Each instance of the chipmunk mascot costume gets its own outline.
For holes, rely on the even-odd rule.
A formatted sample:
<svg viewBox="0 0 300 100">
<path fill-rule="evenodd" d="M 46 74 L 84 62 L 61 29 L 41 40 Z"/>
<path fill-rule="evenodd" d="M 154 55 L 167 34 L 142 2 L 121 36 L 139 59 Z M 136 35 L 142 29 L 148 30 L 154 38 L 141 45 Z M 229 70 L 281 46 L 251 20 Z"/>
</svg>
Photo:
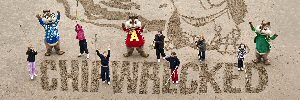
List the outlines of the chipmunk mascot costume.
<svg viewBox="0 0 300 100">
<path fill-rule="evenodd" d="M 39 22 L 43 27 L 45 30 L 45 37 L 44 41 L 46 46 L 47 52 L 46 51 L 45 56 L 50 56 L 51 54 L 52 48 L 54 48 L 55 49 L 57 54 L 60 55 L 64 54 L 65 52 L 60 50 L 60 40 L 59 42 L 60 36 L 58 30 L 58 24 L 60 20 L 60 13 L 61 12 L 57 11 L 57 17 L 55 13 L 51 13 L 50 10 L 43 10 L 43 15 L 36 15 L 37 19 L 38 17 Z"/>
<path fill-rule="evenodd" d="M 262 58 L 265 65 L 270 65 L 270 62 L 268 58 L 268 54 L 270 53 L 271 47 L 270 43 L 268 43 L 272 40 L 276 40 L 274 39 L 279 35 L 275 34 L 271 36 L 272 33 L 270 29 L 270 22 L 265 23 L 262 21 L 261 25 L 259 25 L 255 28 L 254 26 L 253 28 L 252 22 L 249 22 L 250 26 L 252 30 L 252 31 L 256 33 L 256 36 L 254 40 L 254 43 L 256 43 L 256 59 L 252 61 L 255 63 L 258 63 L 262 61 Z"/>
<path fill-rule="evenodd" d="M 127 53 L 123 54 L 125 58 L 131 56 L 134 50 L 135 47 L 136 49 L 142 57 L 148 57 L 149 55 L 150 54 L 146 54 L 143 48 L 145 42 L 144 38 L 142 34 L 144 27 L 144 25 L 142 25 L 138 18 L 138 16 L 129 16 L 129 20 L 124 23 L 122 23 L 122 27 L 123 29 L 127 34 L 127 36 L 125 42 L 127 49 Z"/>
</svg>

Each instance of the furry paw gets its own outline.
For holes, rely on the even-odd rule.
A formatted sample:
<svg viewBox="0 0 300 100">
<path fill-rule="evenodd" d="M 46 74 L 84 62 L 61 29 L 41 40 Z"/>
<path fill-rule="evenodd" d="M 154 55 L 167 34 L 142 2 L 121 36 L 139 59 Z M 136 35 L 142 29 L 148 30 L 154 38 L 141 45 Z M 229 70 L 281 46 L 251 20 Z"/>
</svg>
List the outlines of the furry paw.
<svg viewBox="0 0 300 100">
<path fill-rule="evenodd" d="M 127 57 L 132 56 L 130 54 L 126 53 L 122 55 L 125 57 Z"/>
<path fill-rule="evenodd" d="M 254 63 L 256 63 L 254 64 L 261 62 L 257 59 L 251 61 Z"/>
<path fill-rule="evenodd" d="M 52 54 L 48 52 L 47 53 L 46 51 L 45 56 L 50 56 Z"/>
<path fill-rule="evenodd" d="M 268 60 L 263 63 L 266 65 L 271 65 L 270 61 Z"/>
<path fill-rule="evenodd" d="M 62 51 L 58 51 L 57 53 L 58 55 L 62 55 L 66 52 Z"/>
<path fill-rule="evenodd" d="M 141 56 L 147 58 L 149 55 L 150 54 L 141 54 Z"/>
</svg>

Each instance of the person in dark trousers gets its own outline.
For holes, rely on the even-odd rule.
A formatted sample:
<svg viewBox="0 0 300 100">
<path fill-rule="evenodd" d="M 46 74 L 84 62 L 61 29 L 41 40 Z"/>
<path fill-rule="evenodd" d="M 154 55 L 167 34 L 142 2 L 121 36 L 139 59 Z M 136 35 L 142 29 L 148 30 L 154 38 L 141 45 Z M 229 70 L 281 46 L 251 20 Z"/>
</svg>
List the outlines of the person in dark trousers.
<svg viewBox="0 0 300 100">
<path fill-rule="evenodd" d="M 165 37 L 162 33 L 162 31 L 158 31 L 158 34 L 155 35 L 155 38 L 153 42 L 154 42 L 154 49 L 156 49 L 156 51 L 157 61 L 160 62 L 160 56 L 164 57 L 162 58 L 165 59 L 165 55 L 166 56 L 164 52 L 164 39 Z"/>
<path fill-rule="evenodd" d="M 89 57 L 89 52 L 88 51 L 86 39 L 84 34 L 85 34 L 83 29 L 81 25 L 77 24 L 75 27 L 75 31 L 77 32 L 76 39 L 80 40 L 79 41 L 80 50 L 80 54 L 77 56 L 80 57 L 84 54 L 82 53 L 86 53 L 87 60 Z"/>
<path fill-rule="evenodd" d="M 37 50 L 36 52 L 32 46 L 31 46 L 29 47 L 28 48 L 28 49 L 26 53 L 26 55 L 28 55 L 27 61 L 28 61 L 30 76 L 31 81 L 34 77 L 35 76 L 37 76 L 36 66 L 35 57 L 37 54 Z"/>
<path fill-rule="evenodd" d="M 177 85 L 178 81 L 178 71 L 177 71 L 179 67 L 180 63 L 180 61 L 177 57 L 175 52 L 173 52 L 172 51 L 171 56 L 166 57 L 165 59 L 170 62 L 170 66 L 172 77 L 172 81 L 173 85 L 175 82 Z"/>
<path fill-rule="evenodd" d="M 238 48 L 238 52 L 237 50 L 238 54 L 238 57 L 237 55 L 238 59 L 238 71 L 243 71 L 244 69 L 244 60 L 247 53 L 246 48 L 247 47 L 243 44 L 240 44 Z"/>
<path fill-rule="evenodd" d="M 98 52 L 100 51 L 98 50 L 96 50 L 98 56 L 100 57 L 102 66 L 101 67 L 101 73 L 102 81 L 104 84 L 107 80 L 107 84 L 109 85 L 111 84 L 110 79 L 109 63 L 110 53 L 110 47 L 108 47 L 108 53 L 106 56 L 106 52 L 105 50 L 102 54 Z"/>
<path fill-rule="evenodd" d="M 198 57 L 199 55 L 199 59 L 201 62 L 202 63 L 206 62 L 205 61 L 205 55 L 206 47 L 206 43 L 205 39 L 203 35 L 201 35 L 199 40 L 197 41 L 196 42 L 197 47 L 199 48 L 199 52 Z"/>
</svg>

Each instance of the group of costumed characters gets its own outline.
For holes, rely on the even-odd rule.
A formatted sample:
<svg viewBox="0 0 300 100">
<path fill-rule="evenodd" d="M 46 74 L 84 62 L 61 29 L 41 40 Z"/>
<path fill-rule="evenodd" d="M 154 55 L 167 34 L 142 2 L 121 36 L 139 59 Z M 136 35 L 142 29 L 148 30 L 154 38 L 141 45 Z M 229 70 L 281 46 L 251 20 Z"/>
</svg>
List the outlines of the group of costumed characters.
<svg viewBox="0 0 300 100">
<path fill-rule="evenodd" d="M 53 13 L 49 10 L 43 10 L 43 15 L 36 15 L 40 24 L 44 27 L 45 33 L 44 42 L 46 47 L 46 51 L 45 56 L 51 56 L 53 47 L 58 55 L 63 55 L 65 52 L 60 49 L 60 35 L 58 31 L 58 24 L 60 20 L 61 16 L 59 11 L 57 11 L 57 14 Z M 123 31 L 127 34 L 125 41 L 127 52 L 122 55 L 125 57 L 130 57 L 133 53 L 135 48 L 141 56 L 146 58 L 150 55 L 144 51 L 144 47 L 145 41 L 143 34 L 145 26 L 139 21 L 138 16 L 129 16 L 129 19 L 124 23 L 122 23 L 122 27 Z M 269 42 L 274 39 L 278 36 L 277 34 L 271 35 L 270 22 L 265 23 L 263 22 L 255 28 L 250 21 L 249 23 L 253 32 L 255 32 L 257 36 L 255 37 L 254 42 L 256 45 L 256 59 L 252 61 L 255 63 L 264 62 L 264 64 L 269 65 L 270 63 L 268 57 L 271 47 Z M 163 31 L 158 31 L 154 38 L 153 43 L 154 49 L 156 50 L 156 54 L 157 62 L 160 62 L 161 57 L 170 63 L 171 74 L 170 78 L 172 78 L 172 83 L 178 83 L 178 70 L 180 63 L 180 61 L 175 52 L 171 52 L 171 56 L 166 56 L 164 48 L 164 41 L 165 37 L 162 32 Z M 96 53 L 101 61 L 101 76 L 103 83 L 111 84 L 110 79 L 109 62 L 111 53 L 110 46 L 109 46 L 107 51 L 100 52 L 97 48 Z M 85 35 L 84 29 L 81 25 L 77 23 L 75 27 L 75 32 L 77 33 L 76 38 L 79 42 L 79 53 L 78 58 L 86 54 L 86 58 L 89 58 L 89 53 L 87 45 L 87 41 Z M 30 78 L 32 79 L 38 74 L 36 73 L 35 56 L 37 55 L 37 51 L 31 45 L 27 51 L 28 59 L 27 59 L 29 66 Z M 201 63 L 205 63 L 206 42 L 203 34 L 201 34 L 199 40 L 195 41 L 195 43 L 199 50 L 198 56 Z M 237 51 L 238 65 L 238 70 L 243 70 L 245 66 L 244 65 L 244 60 L 247 53 L 247 46 L 244 44 L 240 44 Z"/>
<path fill-rule="evenodd" d="M 260 25 L 259 25 L 255 28 L 252 23 L 253 22 L 249 22 L 251 29 L 256 35 L 254 39 L 255 47 L 256 45 L 255 52 L 256 59 L 252 60 L 252 62 L 256 64 L 262 62 L 266 65 L 270 65 L 271 64 L 269 58 L 268 60 L 268 56 L 271 50 L 271 46 L 270 43 L 271 41 L 276 39 L 279 36 L 275 33 L 276 34 L 272 34 L 272 32 L 270 29 L 270 22 L 266 22 L 265 24 L 263 20 Z M 239 71 L 243 71 L 245 67 L 244 62 L 245 57 L 248 52 L 247 51 L 247 47 L 245 44 L 241 43 L 238 48 L 237 54 L 238 62 L 238 69 Z"/>
</svg>

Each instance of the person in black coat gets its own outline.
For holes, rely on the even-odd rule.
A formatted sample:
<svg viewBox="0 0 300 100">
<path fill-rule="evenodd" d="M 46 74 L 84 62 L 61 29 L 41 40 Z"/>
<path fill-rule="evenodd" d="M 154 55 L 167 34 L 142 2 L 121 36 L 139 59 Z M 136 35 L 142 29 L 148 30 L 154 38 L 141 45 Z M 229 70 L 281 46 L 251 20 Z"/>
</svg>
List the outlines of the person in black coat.
<svg viewBox="0 0 300 100">
<path fill-rule="evenodd" d="M 199 55 L 198 53 L 199 59 L 203 64 L 205 61 L 205 56 L 206 46 L 206 42 L 203 35 L 201 35 L 199 40 L 197 42 L 196 40 L 196 45 L 199 49 Z"/>
<path fill-rule="evenodd" d="M 101 61 L 101 66 L 102 64 L 101 69 L 101 75 L 103 83 L 105 83 L 107 80 L 107 84 L 110 85 L 110 76 L 109 65 L 110 51 L 110 46 L 108 49 L 108 54 L 106 55 L 105 56 L 106 52 L 105 50 L 102 54 L 98 52 L 100 51 L 98 50 L 96 50 L 98 56 L 100 57 Z"/>
<path fill-rule="evenodd" d="M 179 67 L 180 63 L 180 61 L 177 57 L 175 52 L 173 52 L 172 51 L 171 56 L 166 57 L 166 60 L 170 62 L 170 67 L 172 76 L 172 80 L 173 84 L 176 83 L 178 83 L 178 71 L 177 71 Z"/>
<path fill-rule="evenodd" d="M 154 49 L 156 49 L 156 54 L 158 62 L 160 62 L 160 56 L 164 57 L 162 58 L 165 59 L 166 54 L 164 52 L 164 39 L 165 37 L 162 33 L 162 31 L 158 31 L 158 34 L 155 35 L 155 38 L 153 42 L 154 44 Z"/>
<path fill-rule="evenodd" d="M 28 55 L 27 59 L 29 67 L 30 77 L 30 79 L 33 79 L 35 75 L 36 76 L 37 76 L 36 72 L 36 68 L 35 57 L 37 54 L 37 50 L 36 52 L 32 46 L 31 46 L 29 47 L 28 48 L 28 49 L 26 53 L 26 55 Z"/>
</svg>

